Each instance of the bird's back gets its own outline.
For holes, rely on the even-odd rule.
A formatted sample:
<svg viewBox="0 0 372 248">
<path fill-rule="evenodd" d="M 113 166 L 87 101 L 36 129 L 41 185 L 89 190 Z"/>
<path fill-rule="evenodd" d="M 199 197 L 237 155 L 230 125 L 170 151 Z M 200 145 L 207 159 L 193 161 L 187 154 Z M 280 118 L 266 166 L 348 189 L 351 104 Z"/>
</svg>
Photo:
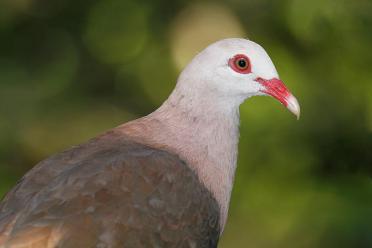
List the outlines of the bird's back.
<svg viewBox="0 0 372 248">
<path fill-rule="evenodd" d="M 114 130 L 100 137 L 44 160 L 22 178 L 0 204 L 0 247 L 137 247 L 216 247 L 220 233 L 219 222 L 219 205 L 212 195 L 199 180 L 194 171 L 176 155 L 138 143 Z"/>
</svg>

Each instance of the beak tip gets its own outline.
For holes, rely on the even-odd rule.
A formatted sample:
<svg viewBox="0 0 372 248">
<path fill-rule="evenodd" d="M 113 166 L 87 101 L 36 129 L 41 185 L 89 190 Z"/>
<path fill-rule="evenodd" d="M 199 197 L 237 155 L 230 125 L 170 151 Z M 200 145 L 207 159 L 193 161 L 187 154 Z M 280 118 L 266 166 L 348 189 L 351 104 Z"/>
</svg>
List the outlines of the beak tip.
<svg viewBox="0 0 372 248">
<path fill-rule="evenodd" d="M 287 99 L 287 107 L 289 111 L 291 111 L 296 117 L 298 121 L 300 117 L 300 106 L 296 98 L 292 95 L 290 95 Z"/>
</svg>

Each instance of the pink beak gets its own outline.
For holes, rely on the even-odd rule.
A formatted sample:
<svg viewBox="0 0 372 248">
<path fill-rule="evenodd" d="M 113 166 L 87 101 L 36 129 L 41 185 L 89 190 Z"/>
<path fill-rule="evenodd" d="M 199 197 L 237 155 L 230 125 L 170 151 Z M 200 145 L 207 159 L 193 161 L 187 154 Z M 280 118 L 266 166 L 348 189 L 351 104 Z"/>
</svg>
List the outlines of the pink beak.
<svg viewBox="0 0 372 248">
<path fill-rule="evenodd" d="M 262 78 L 258 78 L 254 81 L 256 81 L 261 84 L 264 88 L 264 89 L 260 91 L 275 98 L 278 100 L 290 111 L 299 119 L 300 115 L 300 108 L 299 104 L 297 100 L 287 88 L 281 80 L 276 78 L 271 78 L 273 79 L 267 80 Z"/>
</svg>

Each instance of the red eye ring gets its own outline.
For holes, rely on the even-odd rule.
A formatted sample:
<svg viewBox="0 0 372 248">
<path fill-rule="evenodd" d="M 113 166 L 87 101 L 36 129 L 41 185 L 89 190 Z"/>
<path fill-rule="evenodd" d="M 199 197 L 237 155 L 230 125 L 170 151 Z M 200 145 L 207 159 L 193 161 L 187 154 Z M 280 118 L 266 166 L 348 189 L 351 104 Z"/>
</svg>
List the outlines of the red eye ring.
<svg viewBox="0 0 372 248">
<path fill-rule="evenodd" d="M 235 71 L 239 73 L 246 74 L 251 73 L 251 65 L 250 61 L 248 57 L 242 54 L 238 54 L 231 58 L 230 58 L 228 63 L 231 68 Z"/>
</svg>

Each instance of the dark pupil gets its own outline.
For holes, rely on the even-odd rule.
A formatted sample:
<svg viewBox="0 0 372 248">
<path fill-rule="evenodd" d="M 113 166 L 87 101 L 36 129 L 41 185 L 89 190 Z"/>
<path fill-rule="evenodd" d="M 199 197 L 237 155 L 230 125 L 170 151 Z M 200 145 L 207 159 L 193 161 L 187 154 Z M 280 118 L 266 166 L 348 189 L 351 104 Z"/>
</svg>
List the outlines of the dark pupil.
<svg viewBox="0 0 372 248">
<path fill-rule="evenodd" d="M 238 66 L 241 68 L 245 68 L 247 64 L 245 60 L 246 59 L 239 59 L 238 62 Z"/>
</svg>

